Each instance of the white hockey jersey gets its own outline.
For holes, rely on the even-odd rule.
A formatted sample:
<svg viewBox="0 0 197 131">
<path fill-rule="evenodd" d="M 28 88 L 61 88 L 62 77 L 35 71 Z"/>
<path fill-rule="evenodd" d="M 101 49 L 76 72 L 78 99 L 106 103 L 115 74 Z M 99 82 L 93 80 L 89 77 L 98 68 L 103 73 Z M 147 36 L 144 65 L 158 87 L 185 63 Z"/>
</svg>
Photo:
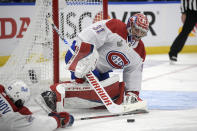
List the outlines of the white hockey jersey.
<svg viewBox="0 0 197 131">
<path fill-rule="evenodd" d="M 53 118 L 49 116 L 45 115 L 38 115 L 32 114 L 32 113 L 28 108 L 24 107 L 23 107 L 19 109 L 15 106 L 9 98 L 4 91 L 4 87 L 0 85 L 0 131 L 34 131 L 38 130 L 43 131 L 51 131 L 56 129 L 57 127 L 57 121 Z"/>
<path fill-rule="evenodd" d="M 142 65 L 145 58 L 143 58 L 144 54 L 142 55 L 138 53 L 134 50 L 132 45 L 135 45 L 135 47 L 137 47 L 136 45 L 132 43 L 127 42 L 127 33 L 126 24 L 116 19 L 112 19 L 108 20 L 104 20 L 93 24 L 87 28 L 82 31 L 78 36 L 81 41 L 95 45 L 99 53 L 99 59 L 97 64 L 96 67 L 99 71 L 99 72 L 103 73 L 113 69 L 123 69 L 123 80 L 126 84 L 126 90 L 139 91 L 141 87 L 142 75 Z M 139 41 L 135 43 L 138 44 Z M 144 53 L 144 50 L 142 52 Z"/>
</svg>

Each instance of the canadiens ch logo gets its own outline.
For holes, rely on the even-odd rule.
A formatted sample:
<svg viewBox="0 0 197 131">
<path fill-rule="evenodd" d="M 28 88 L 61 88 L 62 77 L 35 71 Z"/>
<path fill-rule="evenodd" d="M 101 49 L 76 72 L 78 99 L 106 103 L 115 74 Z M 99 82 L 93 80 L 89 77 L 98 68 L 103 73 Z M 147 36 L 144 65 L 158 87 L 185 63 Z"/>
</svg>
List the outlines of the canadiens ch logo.
<svg viewBox="0 0 197 131">
<path fill-rule="evenodd" d="M 106 57 L 107 62 L 114 68 L 119 69 L 123 69 L 124 67 L 125 66 L 129 64 L 130 62 L 126 56 L 122 53 L 117 51 L 112 51 L 108 52 L 108 53 Z"/>
</svg>

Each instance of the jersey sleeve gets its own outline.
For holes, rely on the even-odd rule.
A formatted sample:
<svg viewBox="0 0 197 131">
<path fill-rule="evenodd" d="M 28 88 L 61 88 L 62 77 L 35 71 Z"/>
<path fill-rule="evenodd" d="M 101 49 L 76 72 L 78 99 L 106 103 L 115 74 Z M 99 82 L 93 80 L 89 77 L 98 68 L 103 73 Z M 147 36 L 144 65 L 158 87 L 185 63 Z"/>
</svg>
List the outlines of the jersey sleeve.
<svg viewBox="0 0 197 131">
<path fill-rule="evenodd" d="M 80 33 L 79 32 L 78 38 L 83 42 L 85 42 L 91 44 L 96 45 L 96 47 L 97 49 L 103 45 L 107 40 L 107 36 L 108 32 L 106 28 L 107 28 L 106 25 L 107 20 L 102 20 L 104 21 L 100 21 L 93 24 L 86 28 Z"/>
<path fill-rule="evenodd" d="M 36 115 L 21 115 L 21 114 L 17 112 L 17 113 L 12 112 L 9 116 L 10 117 L 6 117 L 6 120 L 4 117 L 0 117 L 0 126 L 2 131 L 53 131 L 58 128 L 56 127 L 58 126 L 56 120 L 52 117 L 45 115 L 40 115 L 42 114 Z"/>
<path fill-rule="evenodd" d="M 144 45 L 144 43 L 140 40 L 137 47 L 133 49 L 140 55 L 140 56 L 143 60 L 144 63 L 146 56 L 146 51 Z"/>
<path fill-rule="evenodd" d="M 33 120 L 30 126 L 29 124 L 27 127 L 23 127 L 16 124 L 15 126 L 20 129 L 20 127 L 22 131 L 39 131 L 37 130 L 42 131 L 52 131 L 56 130 L 58 125 L 57 126 L 57 121 L 52 117 L 45 115 L 35 115 L 33 116 Z"/>
<path fill-rule="evenodd" d="M 106 23 L 107 29 L 111 30 L 110 31 L 110 32 L 115 33 L 121 37 L 125 40 L 127 39 L 127 33 L 126 24 L 121 21 L 117 19 L 112 19 L 107 22 Z"/>
<path fill-rule="evenodd" d="M 107 43 L 112 40 L 110 36 L 116 36 L 112 34 L 116 34 L 120 36 L 124 39 L 126 40 L 127 37 L 126 24 L 121 21 L 117 19 L 110 19 L 108 20 L 103 20 L 95 23 L 91 25 L 82 31 L 78 36 L 81 41 L 84 42 L 96 45 L 97 49 L 99 48 L 106 43 Z"/>
<path fill-rule="evenodd" d="M 134 68 L 129 68 L 131 67 L 124 69 L 123 74 L 123 80 L 126 84 L 126 86 L 125 90 L 128 91 L 139 91 L 141 90 L 142 76 L 142 71 L 143 65 L 142 63 L 140 64 Z"/>
</svg>

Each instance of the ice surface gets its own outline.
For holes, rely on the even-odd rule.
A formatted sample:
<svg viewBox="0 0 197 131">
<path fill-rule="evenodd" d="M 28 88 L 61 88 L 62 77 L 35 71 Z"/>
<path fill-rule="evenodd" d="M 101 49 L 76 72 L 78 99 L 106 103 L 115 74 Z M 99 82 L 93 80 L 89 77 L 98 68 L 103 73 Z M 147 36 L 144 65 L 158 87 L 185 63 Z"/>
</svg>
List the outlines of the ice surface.
<svg viewBox="0 0 197 131">
<path fill-rule="evenodd" d="M 168 59 L 168 54 L 162 55 L 148 55 L 144 66 L 143 79 L 141 97 L 144 99 L 148 100 L 148 107 L 150 112 L 147 114 L 141 114 L 129 116 L 114 117 L 108 118 L 88 120 L 76 120 L 73 126 L 65 129 L 57 129 L 63 131 L 125 131 L 197 131 L 197 54 L 180 54 L 178 58 L 178 62 L 174 65 L 170 65 Z M 106 114 L 110 114 L 105 110 L 67 110 L 77 118 L 88 116 L 94 116 Z M 130 123 L 126 123 L 129 118 L 133 119 L 134 118 L 136 122 Z M 36 111 L 36 109 L 33 110 Z"/>
</svg>

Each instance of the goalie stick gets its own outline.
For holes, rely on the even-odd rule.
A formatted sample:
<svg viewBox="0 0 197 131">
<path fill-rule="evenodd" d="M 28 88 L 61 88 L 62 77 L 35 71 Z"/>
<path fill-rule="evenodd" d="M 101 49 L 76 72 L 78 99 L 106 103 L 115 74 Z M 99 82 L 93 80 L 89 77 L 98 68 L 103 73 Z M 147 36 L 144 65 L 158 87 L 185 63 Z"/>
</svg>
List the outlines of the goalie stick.
<svg viewBox="0 0 197 131">
<path fill-rule="evenodd" d="M 148 111 L 144 110 L 136 110 L 134 111 L 129 112 L 125 113 L 121 113 L 115 114 L 104 115 L 92 116 L 88 117 L 76 118 L 76 120 L 85 120 L 96 119 L 105 118 L 116 117 L 125 116 L 137 114 L 148 113 Z"/>
<path fill-rule="evenodd" d="M 105 115 L 91 116 L 90 116 L 78 118 L 73 118 L 76 120 L 87 120 L 98 119 L 105 118 L 116 117 L 125 116 L 137 114 L 148 113 L 148 111 L 146 110 L 133 110 L 135 111 L 131 111 L 126 113 L 120 113 Z M 43 105 L 39 99 L 36 98 L 34 99 L 37 104 L 47 113 L 51 113 L 53 111 L 47 107 Z"/>
<path fill-rule="evenodd" d="M 104 104 L 107 109 L 110 113 L 121 113 L 133 111 L 142 108 L 144 108 L 147 103 L 145 102 L 147 101 L 143 101 L 132 104 L 127 105 L 125 104 L 119 105 L 114 103 L 111 98 L 100 83 L 99 81 L 93 73 L 91 70 L 86 76 L 85 76 L 87 80 L 98 96 Z M 64 37 L 65 36 L 62 36 L 59 30 L 53 22 L 52 18 L 50 14 L 48 14 L 47 18 L 48 22 L 52 25 L 52 27 L 57 33 L 61 39 L 65 44 L 69 46 L 69 49 L 74 56 L 75 52 L 71 49 L 71 46 Z M 58 92 L 61 94 L 66 93 L 64 92 Z M 63 107 L 63 102 L 62 105 Z"/>
</svg>

